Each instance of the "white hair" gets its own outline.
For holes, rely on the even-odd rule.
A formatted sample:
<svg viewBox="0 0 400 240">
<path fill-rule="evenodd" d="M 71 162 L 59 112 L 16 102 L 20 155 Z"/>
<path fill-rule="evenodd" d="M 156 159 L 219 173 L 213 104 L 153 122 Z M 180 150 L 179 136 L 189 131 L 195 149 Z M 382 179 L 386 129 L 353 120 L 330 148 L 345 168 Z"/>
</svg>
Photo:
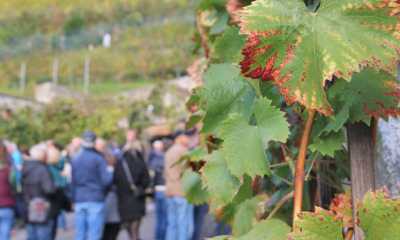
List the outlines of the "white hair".
<svg viewBox="0 0 400 240">
<path fill-rule="evenodd" d="M 30 157 L 32 160 L 45 161 L 47 156 L 47 149 L 46 144 L 42 143 L 35 145 L 30 148 L 29 153 Z"/>
</svg>

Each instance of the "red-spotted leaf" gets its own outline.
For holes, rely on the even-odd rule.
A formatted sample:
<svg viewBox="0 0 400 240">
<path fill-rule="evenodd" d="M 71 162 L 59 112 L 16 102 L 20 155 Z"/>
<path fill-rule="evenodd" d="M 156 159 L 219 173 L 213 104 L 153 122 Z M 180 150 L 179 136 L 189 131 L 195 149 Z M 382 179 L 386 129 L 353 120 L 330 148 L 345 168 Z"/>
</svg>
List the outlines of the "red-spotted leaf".
<svg viewBox="0 0 400 240">
<path fill-rule="evenodd" d="M 315 213 L 309 212 L 303 212 L 300 216 L 296 223 L 299 229 L 299 231 L 294 232 L 290 234 L 290 240 L 338 240 L 342 239 L 342 232 L 343 224 L 340 220 L 336 219 L 336 217 L 332 212 L 319 208 L 317 208 Z"/>
<path fill-rule="evenodd" d="M 333 112 L 325 93 L 325 84 L 335 76 L 350 80 L 353 73 L 361 70 L 363 66 L 370 66 L 380 69 L 393 70 L 397 56 L 396 50 L 400 45 L 400 25 L 396 15 L 400 10 L 400 5 L 397 0 L 322 0 L 319 8 L 314 12 L 308 9 L 302 0 L 257 0 L 243 10 L 241 14 L 241 31 L 248 36 L 247 44 L 243 51 L 244 59 L 241 63 L 243 74 L 249 77 L 266 80 L 272 79 L 285 97 L 288 103 L 298 102 L 310 109 L 315 109 L 328 116 Z"/>
</svg>

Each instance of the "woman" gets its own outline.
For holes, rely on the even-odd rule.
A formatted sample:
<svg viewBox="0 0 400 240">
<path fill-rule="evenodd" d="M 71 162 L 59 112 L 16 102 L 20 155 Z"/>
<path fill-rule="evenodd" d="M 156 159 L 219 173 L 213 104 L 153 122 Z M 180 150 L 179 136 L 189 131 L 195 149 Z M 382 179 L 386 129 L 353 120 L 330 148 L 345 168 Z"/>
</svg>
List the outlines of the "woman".
<svg viewBox="0 0 400 240">
<path fill-rule="evenodd" d="M 10 159 L 7 153 L 7 150 L 3 141 L 0 141 L 0 239 L 9 240 L 11 236 L 12 227 L 14 222 L 14 211 L 13 209 L 15 205 L 15 200 L 13 196 L 12 189 L 10 182 L 10 176 L 11 172 Z"/>
<path fill-rule="evenodd" d="M 52 211 L 54 203 L 52 202 L 53 194 L 57 191 L 51 175 L 46 164 L 47 156 L 47 146 L 44 144 L 39 144 L 32 147 L 29 152 L 29 156 L 24 163 L 22 175 L 22 182 L 24 199 L 27 207 L 27 230 L 28 240 L 51 240 L 53 237 L 53 230 L 54 220 L 56 216 L 56 212 Z"/>
<path fill-rule="evenodd" d="M 148 170 L 144 161 L 140 154 L 135 154 L 135 151 L 126 151 L 123 156 L 117 164 L 115 170 L 115 184 L 117 188 L 119 211 L 121 220 L 123 227 L 127 229 L 131 239 L 136 240 L 140 240 L 139 234 L 140 224 L 142 219 L 145 215 L 145 189 L 149 186 L 150 180 Z"/>
<path fill-rule="evenodd" d="M 120 219 L 118 209 L 118 203 L 115 184 L 110 189 L 106 196 L 105 203 L 105 209 L 106 223 L 104 227 L 103 233 L 102 240 L 116 240 L 118 236 L 120 228 Z M 116 158 L 113 156 L 112 151 L 107 145 L 107 141 L 103 139 L 97 138 L 95 146 L 96 150 L 101 153 L 110 165 L 114 165 Z"/>
</svg>

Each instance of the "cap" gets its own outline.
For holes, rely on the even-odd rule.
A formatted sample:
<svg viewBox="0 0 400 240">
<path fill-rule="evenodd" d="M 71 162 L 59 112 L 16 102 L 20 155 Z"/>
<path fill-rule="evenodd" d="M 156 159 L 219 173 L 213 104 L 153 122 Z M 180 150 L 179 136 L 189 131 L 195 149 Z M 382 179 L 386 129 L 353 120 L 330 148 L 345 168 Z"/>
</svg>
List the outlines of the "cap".
<svg viewBox="0 0 400 240">
<path fill-rule="evenodd" d="M 95 133 L 92 131 L 85 131 L 82 135 L 82 145 L 85 147 L 94 147 L 95 142 L 97 137 Z"/>
</svg>

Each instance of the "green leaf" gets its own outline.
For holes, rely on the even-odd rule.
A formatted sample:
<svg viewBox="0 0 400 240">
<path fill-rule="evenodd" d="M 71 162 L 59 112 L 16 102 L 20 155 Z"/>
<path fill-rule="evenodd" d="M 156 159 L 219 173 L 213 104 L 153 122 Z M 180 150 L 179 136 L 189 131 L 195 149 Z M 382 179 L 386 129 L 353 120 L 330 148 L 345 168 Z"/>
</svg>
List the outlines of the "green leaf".
<svg viewBox="0 0 400 240">
<path fill-rule="evenodd" d="M 200 175 L 198 173 L 194 172 L 191 170 L 186 170 L 183 175 L 182 178 L 183 189 L 185 194 L 186 199 L 191 203 L 195 205 L 206 203 L 208 201 L 209 195 L 207 191 L 203 188 Z"/>
<path fill-rule="evenodd" d="M 287 236 L 290 231 L 290 227 L 285 223 L 279 220 L 275 219 L 269 220 L 264 220 L 256 224 L 252 230 L 247 234 L 240 237 L 220 236 L 208 239 L 211 240 L 287 240 Z"/>
<path fill-rule="evenodd" d="M 350 110 L 351 102 L 345 102 L 344 104 L 340 104 L 340 108 L 336 112 L 335 110 L 335 115 L 328 118 L 328 122 L 324 128 L 322 129 L 321 133 L 324 133 L 337 132 L 342 129 L 345 124 L 349 118 L 350 116 Z"/>
<path fill-rule="evenodd" d="M 206 114 L 204 120 L 203 132 L 208 133 L 214 132 L 218 130 L 220 124 L 232 113 L 237 113 L 242 115 L 247 119 L 249 118 L 252 112 L 252 108 L 247 107 L 252 105 L 255 95 L 254 91 L 251 87 L 240 75 L 240 71 L 237 67 L 230 64 L 219 64 L 210 66 L 209 70 L 205 74 L 204 78 L 205 84 L 202 93 L 202 97 L 206 102 Z"/>
<path fill-rule="evenodd" d="M 244 36 L 239 34 L 239 29 L 236 27 L 230 27 L 225 30 L 225 31 L 222 36 L 221 36 L 216 39 L 215 46 L 215 53 L 213 57 L 218 59 L 219 61 L 224 62 L 239 62 L 241 58 L 241 50 L 246 40 Z"/>
<path fill-rule="evenodd" d="M 225 7 L 226 1 L 227 0 L 201 0 L 198 4 L 198 6 L 197 6 L 199 10 L 205 10 L 214 8 L 218 8 L 223 9 Z"/>
<path fill-rule="evenodd" d="M 367 68 L 359 73 L 354 74 L 351 82 L 347 82 L 341 79 L 339 79 L 329 91 L 329 97 L 334 101 L 336 101 L 343 106 L 343 115 L 349 114 L 350 119 L 352 122 L 363 121 L 369 124 L 370 118 L 373 117 L 379 118 L 381 117 L 386 118 L 390 116 L 395 117 L 400 115 L 400 110 L 398 106 L 400 99 L 400 87 L 396 80 L 396 77 L 383 71 L 379 71 L 369 68 Z"/>
<path fill-rule="evenodd" d="M 289 125 L 286 118 L 284 113 L 277 108 L 273 106 L 271 100 L 265 98 L 261 98 L 263 99 L 258 99 L 255 103 L 254 111 L 257 122 L 257 126 L 259 127 L 265 145 L 272 140 L 282 142 L 286 142 L 288 138 L 289 134 Z"/>
<path fill-rule="evenodd" d="M 400 200 L 393 200 L 385 196 L 385 192 L 379 191 L 375 193 L 368 193 L 365 197 L 360 207 L 359 212 L 360 225 L 365 235 L 365 240 L 373 240 L 377 239 L 388 240 L 395 240 L 400 239 Z"/>
<path fill-rule="evenodd" d="M 270 173 L 269 166 L 265 152 L 265 148 L 271 140 L 285 142 L 289 134 L 289 126 L 284 116 L 283 112 L 271 105 L 271 101 L 265 98 L 257 100 L 254 104 L 254 111 L 257 124 L 256 126 L 249 125 L 247 120 L 242 116 L 235 114 L 228 119 L 221 130 L 221 134 L 224 140 L 222 151 L 227 162 L 229 170 L 237 177 L 247 174 L 252 177 L 258 175 L 262 176 Z"/>
<path fill-rule="evenodd" d="M 192 150 L 187 154 L 184 156 L 190 160 L 188 161 L 194 162 L 198 162 L 206 159 L 207 153 L 206 149 L 202 148 L 203 147 L 199 147 Z"/>
<path fill-rule="evenodd" d="M 343 145 L 345 141 L 345 136 L 343 131 L 336 132 L 338 133 L 333 132 L 329 135 L 316 138 L 313 142 L 309 147 L 309 149 L 313 152 L 318 152 L 325 156 L 329 156 L 333 158 L 335 154 L 335 152 L 343 149 Z"/>
<path fill-rule="evenodd" d="M 233 220 L 238 208 L 240 205 L 242 203 L 248 199 L 250 199 L 253 197 L 252 180 L 249 176 L 244 176 L 241 184 L 237 194 L 235 196 L 231 203 L 225 206 L 222 206 L 223 208 L 223 215 L 221 219 L 226 223 L 231 223 Z M 211 201 L 210 208 L 213 212 L 216 208 L 222 207 L 219 205 L 216 205 L 215 203 Z"/>
<path fill-rule="evenodd" d="M 237 211 L 234 217 L 233 226 L 232 224 L 233 231 L 233 235 L 236 236 L 241 236 L 249 232 L 253 226 L 256 221 L 256 216 L 258 204 L 261 200 L 257 197 L 253 198 L 245 201 L 238 206 Z"/>
<path fill-rule="evenodd" d="M 397 25 L 398 21 L 398 3 L 393 0 L 345 0 L 341 1 L 321 0 L 320 6 L 316 12 L 310 11 L 301 0 L 256 0 L 242 12 L 241 32 L 250 36 L 243 52 L 245 57 L 241 64 L 245 76 L 266 80 L 273 79 L 288 103 L 298 102 L 310 109 L 315 109 L 326 115 L 332 114 L 332 109 L 327 99 L 324 88 L 327 80 L 331 80 L 334 76 L 348 80 L 352 77 L 353 72 L 357 72 L 367 64 L 376 68 L 394 71 L 397 57 L 396 49 L 400 44 L 400 36 Z M 374 79 L 377 83 L 382 83 L 378 79 Z"/>
<path fill-rule="evenodd" d="M 212 201 L 219 205 L 224 205 L 229 203 L 234 197 L 237 193 L 239 189 L 240 185 L 240 181 L 236 177 L 232 176 L 228 169 L 224 158 L 221 152 L 215 150 L 209 157 L 205 166 L 203 172 L 204 183 L 211 195 Z"/>
<path fill-rule="evenodd" d="M 216 20 L 215 24 L 211 27 L 210 32 L 210 34 L 216 35 L 222 33 L 226 29 L 227 25 L 228 27 L 229 15 L 225 12 L 218 14 L 217 20 Z"/>
<path fill-rule="evenodd" d="M 222 150 L 228 166 L 228 168 L 234 176 L 240 177 L 245 174 L 254 177 L 258 175 L 263 176 L 270 173 L 268 166 L 269 164 L 266 157 L 263 140 L 260 129 L 256 126 L 249 125 L 247 120 L 242 115 L 234 114 L 225 122 L 221 131 L 224 141 Z"/>
<path fill-rule="evenodd" d="M 335 219 L 335 215 L 321 208 L 317 208 L 316 213 L 307 212 L 303 212 L 300 216 L 296 223 L 296 224 L 301 231 L 290 233 L 291 240 L 336 240 L 343 239 L 342 234 L 343 223 L 339 220 Z"/>
<path fill-rule="evenodd" d="M 287 236 L 290 231 L 290 227 L 285 223 L 279 220 L 273 219 L 269 220 L 264 220 L 256 224 L 250 232 L 240 237 L 236 238 L 233 239 L 235 240 L 287 240 Z"/>
</svg>

